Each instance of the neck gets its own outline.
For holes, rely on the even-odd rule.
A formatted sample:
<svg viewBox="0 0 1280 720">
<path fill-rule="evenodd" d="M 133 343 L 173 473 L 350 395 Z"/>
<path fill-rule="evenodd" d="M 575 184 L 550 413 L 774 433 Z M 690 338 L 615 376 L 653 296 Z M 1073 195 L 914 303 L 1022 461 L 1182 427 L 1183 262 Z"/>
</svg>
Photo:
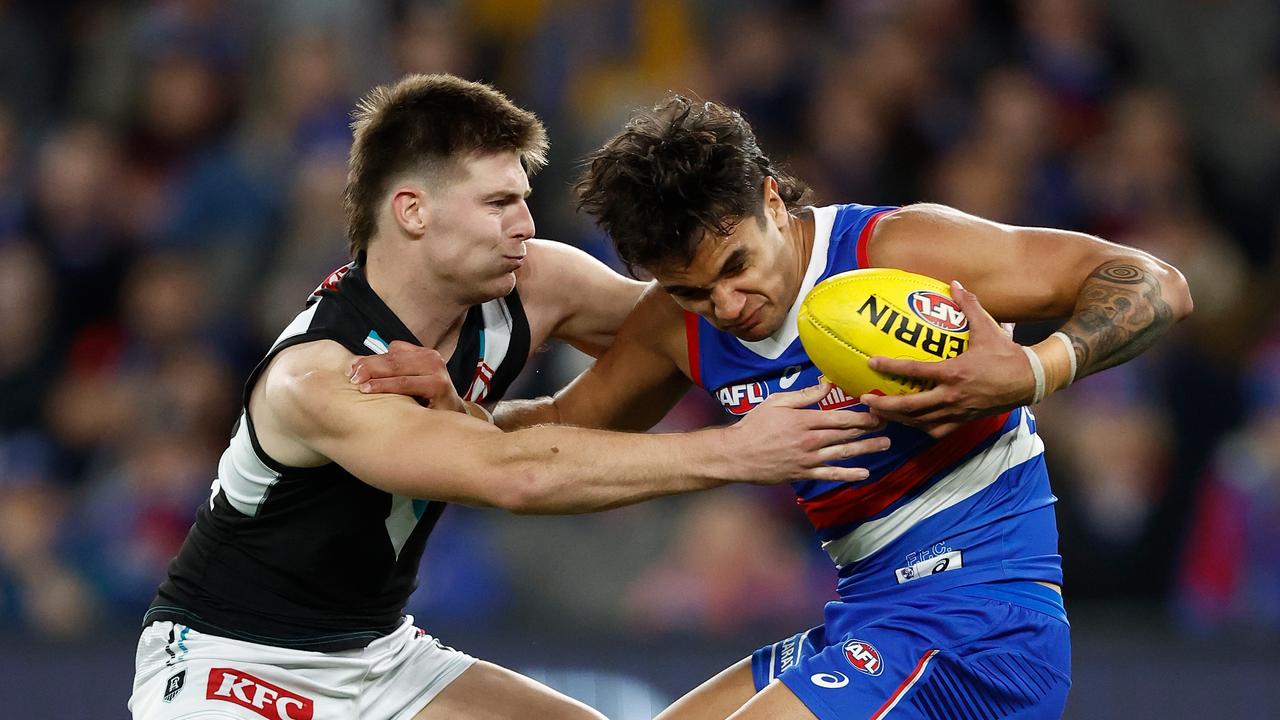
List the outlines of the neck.
<svg viewBox="0 0 1280 720">
<path fill-rule="evenodd" d="M 798 259 L 794 270 L 795 274 L 792 279 L 797 293 L 798 293 L 808 269 L 812 256 L 815 238 L 816 225 L 812 211 L 806 208 L 796 210 L 787 226 L 788 234 L 788 240 L 794 251 L 792 256 Z"/>
<path fill-rule="evenodd" d="M 469 307 L 448 296 L 437 283 L 431 283 L 428 275 L 421 270 L 420 263 L 408 262 L 402 257 L 390 257 L 391 253 L 375 252 L 371 247 L 366 259 L 365 274 L 370 287 L 425 347 L 437 349 L 447 358 L 450 354 Z"/>
</svg>

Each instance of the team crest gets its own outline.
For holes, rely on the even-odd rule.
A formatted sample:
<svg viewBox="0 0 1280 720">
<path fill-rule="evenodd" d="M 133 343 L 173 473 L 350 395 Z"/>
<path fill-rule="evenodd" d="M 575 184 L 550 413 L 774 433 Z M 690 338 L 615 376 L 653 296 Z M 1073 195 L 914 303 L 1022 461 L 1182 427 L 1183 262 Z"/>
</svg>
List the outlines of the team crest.
<svg viewBox="0 0 1280 720">
<path fill-rule="evenodd" d="M 185 668 L 169 678 L 165 686 L 165 692 L 163 698 L 164 702 L 172 702 L 174 699 L 184 687 L 186 671 Z"/>
<path fill-rule="evenodd" d="M 914 313 L 924 322 L 938 329 L 951 333 L 965 332 L 968 328 L 966 317 L 954 300 L 938 292 L 926 290 L 918 290 L 911 293 L 908 297 L 908 305 Z"/>
<path fill-rule="evenodd" d="M 337 292 L 339 283 L 344 276 L 353 269 L 356 263 L 352 262 L 337 269 L 330 274 L 312 293 L 311 298 L 314 299 L 318 298 L 323 291 Z"/>
<path fill-rule="evenodd" d="M 843 652 L 847 660 L 856 670 L 871 676 L 877 676 L 882 673 L 883 667 L 880 654 L 870 643 L 852 638 L 843 645 Z"/>
<path fill-rule="evenodd" d="M 480 360 L 477 364 L 468 392 L 463 399 L 478 403 L 485 399 L 490 393 L 495 370 L 488 365 L 484 360 Z"/>
</svg>

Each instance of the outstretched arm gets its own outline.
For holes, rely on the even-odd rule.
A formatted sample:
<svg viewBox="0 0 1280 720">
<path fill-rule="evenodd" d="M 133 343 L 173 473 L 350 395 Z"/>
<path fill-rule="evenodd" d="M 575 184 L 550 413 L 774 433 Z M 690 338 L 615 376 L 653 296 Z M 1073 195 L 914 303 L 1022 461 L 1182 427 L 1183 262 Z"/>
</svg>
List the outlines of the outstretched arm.
<svg viewBox="0 0 1280 720">
<path fill-rule="evenodd" d="M 265 373 L 263 401 L 253 408 L 254 415 L 314 455 L 332 460 L 369 484 L 395 494 L 504 508 L 519 513 L 579 513 L 606 509 L 663 495 L 711 488 L 730 482 L 775 483 L 796 479 L 865 480 L 865 470 L 832 466 L 826 463 L 885 448 L 884 438 L 857 439 L 870 424 L 867 414 L 800 409 L 824 396 L 824 386 L 775 396 L 736 426 L 683 434 L 627 434 L 560 426 L 542 426 L 506 434 L 465 414 L 425 408 L 405 396 L 363 394 L 344 377 L 354 357 L 335 343 L 323 341 L 284 350 Z"/>
<path fill-rule="evenodd" d="M 890 420 L 914 424 L 939 434 L 959 422 L 1035 401 L 1080 377 L 1125 362 L 1148 348 L 1193 308 L 1185 279 L 1175 268 L 1146 253 L 1080 233 L 1054 229 L 1015 227 L 984 220 L 941 206 L 923 205 L 905 208 L 879 222 L 868 248 L 870 263 L 962 282 L 952 292 L 971 322 L 970 347 L 962 356 L 936 364 L 874 357 L 871 367 L 882 372 L 920 378 L 935 383 L 933 389 L 910 396 L 864 398 L 872 411 Z M 985 320 L 983 308 L 998 321 L 1011 322 L 1069 317 L 1060 334 L 1031 347 L 1035 360 Z M 1035 362 L 1043 369 L 1043 384 L 1037 384 Z"/>
</svg>

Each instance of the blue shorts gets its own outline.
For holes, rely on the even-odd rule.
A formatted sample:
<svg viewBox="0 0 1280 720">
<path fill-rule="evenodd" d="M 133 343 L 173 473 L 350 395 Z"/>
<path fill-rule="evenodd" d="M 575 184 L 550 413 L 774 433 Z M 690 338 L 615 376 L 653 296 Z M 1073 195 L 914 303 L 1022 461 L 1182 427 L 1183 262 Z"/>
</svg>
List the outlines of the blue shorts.
<svg viewBox="0 0 1280 720">
<path fill-rule="evenodd" d="M 1059 593 L 1030 581 L 957 587 L 942 593 L 900 595 L 877 601 L 829 602 L 824 611 L 825 624 L 755 651 L 752 656 L 752 670 L 757 692 L 776 678 L 782 681 L 819 719 L 898 720 L 1057 720 L 1063 713 L 1070 682 L 1069 627 Z"/>
</svg>

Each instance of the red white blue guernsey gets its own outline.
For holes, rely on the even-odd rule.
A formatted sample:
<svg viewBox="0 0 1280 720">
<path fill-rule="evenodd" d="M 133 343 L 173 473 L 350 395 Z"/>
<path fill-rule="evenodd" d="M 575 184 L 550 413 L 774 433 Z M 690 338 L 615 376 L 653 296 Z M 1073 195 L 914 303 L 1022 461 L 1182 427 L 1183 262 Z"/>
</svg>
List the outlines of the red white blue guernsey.
<svg viewBox="0 0 1280 720">
<path fill-rule="evenodd" d="M 882 433 L 892 438 L 891 449 L 849 460 L 848 465 L 867 467 L 871 477 L 861 483 L 799 482 L 793 484 L 798 502 L 816 531 L 817 537 L 838 568 L 838 591 L 842 599 L 866 601 L 890 593 L 920 590 L 937 591 L 967 585 L 1015 580 L 1063 583 L 1053 504 L 1035 419 L 1026 407 L 970 423 L 940 440 L 905 425 L 891 423 Z M 815 284 L 834 274 L 867 266 L 866 243 L 877 221 L 894 208 L 853 205 L 814 208 L 815 235 L 810 262 L 802 286 L 783 326 L 772 336 L 752 343 L 718 330 L 695 314 L 685 316 L 692 380 L 709 391 L 731 414 L 742 415 L 774 392 L 797 390 L 818 383 L 819 374 L 798 340 L 796 318 L 801 300 Z M 824 408 L 866 409 L 837 388 L 819 404 Z"/>
</svg>

